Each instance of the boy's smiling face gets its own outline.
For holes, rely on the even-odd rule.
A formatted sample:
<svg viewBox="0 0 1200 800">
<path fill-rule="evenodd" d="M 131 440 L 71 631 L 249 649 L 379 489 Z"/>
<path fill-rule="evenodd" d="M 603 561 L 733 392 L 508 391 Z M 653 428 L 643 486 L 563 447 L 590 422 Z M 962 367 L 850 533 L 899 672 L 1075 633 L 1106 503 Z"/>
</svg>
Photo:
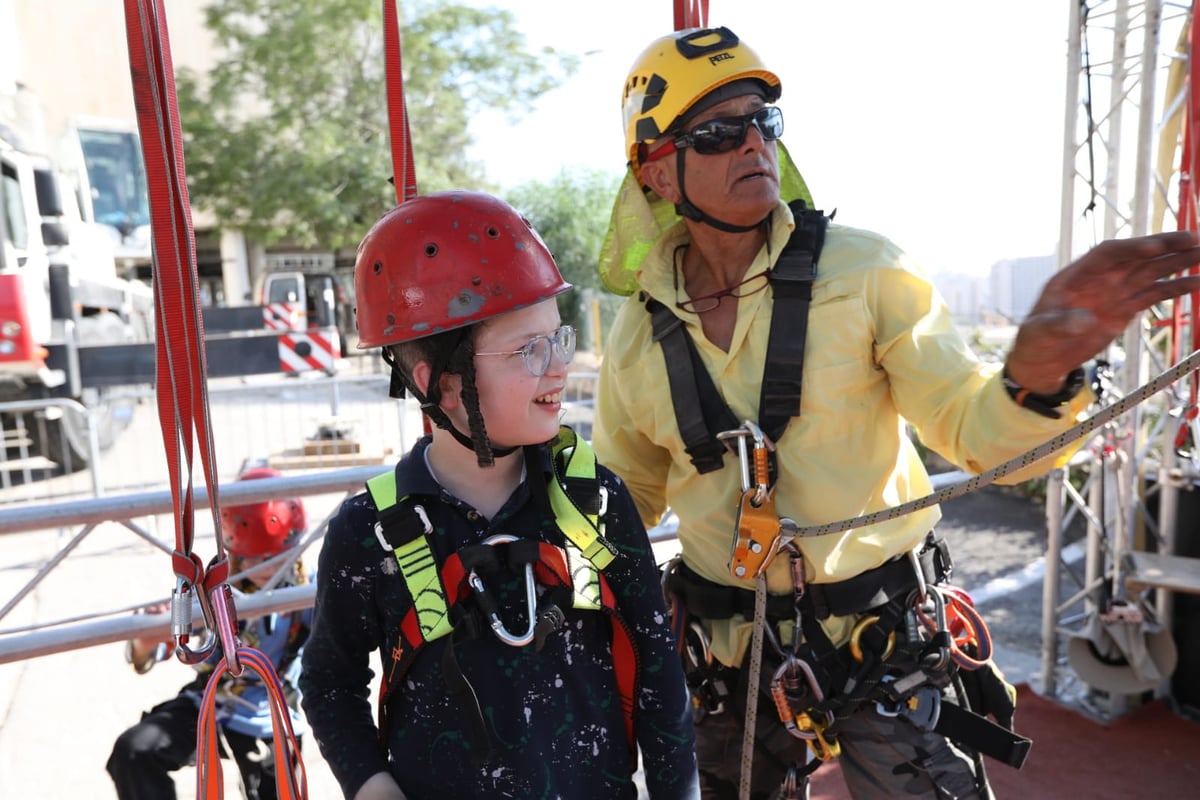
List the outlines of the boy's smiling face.
<svg viewBox="0 0 1200 800">
<path fill-rule="evenodd" d="M 557 434 L 561 412 L 561 401 L 568 367 L 556 346 L 549 346 L 551 355 L 544 374 L 536 377 L 526 365 L 526 359 L 518 352 L 535 337 L 553 337 L 561 325 L 556 300 L 551 299 L 493 318 L 482 324 L 474 343 L 474 352 L 504 355 L 478 355 L 475 359 L 476 381 L 481 411 L 491 443 L 499 447 L 512 447 L 546 442 Z M 539 347 L 552 344 L 543 340 Z"/>
</svg>

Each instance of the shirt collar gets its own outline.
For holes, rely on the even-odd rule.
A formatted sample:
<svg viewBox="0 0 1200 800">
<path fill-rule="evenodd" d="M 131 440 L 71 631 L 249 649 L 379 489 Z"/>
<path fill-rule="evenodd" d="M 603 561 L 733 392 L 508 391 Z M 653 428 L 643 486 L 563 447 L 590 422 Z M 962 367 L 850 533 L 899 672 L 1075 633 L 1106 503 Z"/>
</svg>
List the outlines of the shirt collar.
<svg viewBox="0 0 1200 800">
<path fill-rule="evenodd" d="M 638 282 L 643 290 L 678 313 L 683 314 L 675 308 L 674 263 L 674 253 L 677 247 L 689 242 L 687 225 L 681 220 L 666 230 L 653 245 L 638 274 Z M 787 204 L 781 201 L 770 216 L 770 232 L 766 247 L 759 252 L 747 275 L 767 269 L 773 264 L 776 256 L 786 244 L 795 225 L 794 218 Z"/>
</svg>

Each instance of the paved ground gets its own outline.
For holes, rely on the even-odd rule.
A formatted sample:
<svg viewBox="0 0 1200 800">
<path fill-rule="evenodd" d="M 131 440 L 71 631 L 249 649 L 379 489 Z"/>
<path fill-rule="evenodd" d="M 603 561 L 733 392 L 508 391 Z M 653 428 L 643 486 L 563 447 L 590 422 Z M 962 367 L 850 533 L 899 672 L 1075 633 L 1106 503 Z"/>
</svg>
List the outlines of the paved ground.
<svg viewBox="0 0 1200 800">
<path fill-rule="evenodd" d="M 174 694 L 189 677 L 189 668 L 171 660 L 145 676 L 137 676 L 124 662 L 122 644 L 111 643 L 0 666 L 0 798 L 114 798 L 104 766 L 112 740 L 146 708 Z M 982 604 L 1000 648 L 998 659 L 1012 680 L 1036 680 L 1039 666 L 1041 581 L 1007 587 L 997 595 L 988 582 L 1017 573 L 1042 557 L 1045 541 L 1043 514 L 1035 504 L 1014 491 L 990 488 L 947 503 L 941 532 L 951 541 L 956 561 L 956 582 L 993 599 Z M 142 544 L 125 529 L 109 524 L 94 531 L 36 592 L 23 600 L 0 623 L 5 631 L 37 620 L 58 619 L 85 612 L 97 604 L 107 609 L 167 594 L 173 582 L 163 555 Z M 0 603 L 11 597 L 72 534 L 49 532 L 5 535 L 0 563 Z M 312 742 L 305 742 L 304 758 L 312 798 L 337 798 L 337 786 Z M 193 797 L 194 770 L 184 770 L 177 781 L 182 799 Z M 232 767 L 225 768 L 229 797 L 239 797 Z M 310 500 L 310 515 L 320 518 L 326 510 Z"/>
</svg>

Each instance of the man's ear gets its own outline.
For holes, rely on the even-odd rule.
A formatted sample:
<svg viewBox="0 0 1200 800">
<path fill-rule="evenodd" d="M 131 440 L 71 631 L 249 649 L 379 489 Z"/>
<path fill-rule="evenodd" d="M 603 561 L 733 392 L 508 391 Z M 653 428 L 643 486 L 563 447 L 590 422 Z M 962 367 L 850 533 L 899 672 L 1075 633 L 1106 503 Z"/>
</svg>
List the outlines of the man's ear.
<svg viewBox="0 0 1200 800">
<path fill-rule="evenodd" d="M 647 186 L 662 198 L 672 203 L 678 203 L 681 197 L 675 186 L 675 170 L 677 159 L 674 155 L 645 164 L 641 167 L 641 175 L 644 182 Z"/>
</svg>

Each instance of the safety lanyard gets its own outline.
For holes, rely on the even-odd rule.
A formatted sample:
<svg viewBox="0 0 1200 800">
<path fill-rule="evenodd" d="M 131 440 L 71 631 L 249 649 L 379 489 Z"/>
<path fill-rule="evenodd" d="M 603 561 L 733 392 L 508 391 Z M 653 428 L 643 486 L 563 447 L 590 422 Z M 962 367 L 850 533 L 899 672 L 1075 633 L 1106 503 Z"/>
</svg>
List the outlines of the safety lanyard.
<svg viewBox="0 0 1200 800">
<path fill-rule="evenodd" d="M 214 529 L 220 531 L 215 460 L 207 400 L 205 346 L 199 298 L 194 240 L 173 71 L 163 0 L 124 0 L 133 93 L 146 168 L 154 255 L 153 271 L 155 310 L 157 404 L 171 485 L 176 543 L 172 559 L 177 581 L 172 610 L 172 626 L 178 656 L 187 663 L 198 663 L 211 656 L 219 639 L 224 657 L 211 677 L 201 705 L 197 734 L 197 797 L 218 800 L 224 795 L 215 731 L 215 686 L 226 671 L 237 678 L 248 667 L 267 689 L 271 707 L 278 796 L 284 800 L 299 800 L 307 796 L 306 779 L 286 702 L 274 666 L 261 652 L 240 645 L 236 633 L 236 614 L 227 580 L 229 572 L 222 536 L 216 535 L 217 553 L 206 569 L 193 550 L 195 501 L 192 472 L 194 443 L 198 441 Z M 203 611 L 209 633 L 215 632 L 202 650 L 189 649 L 192 593 Z"/>
<path fill-rule="evenodd" d="M 230 573 L 221 537 L 217 537 L 217 554 L 207 568 L 193 551 L 195 500 L 192 469 L 194 445 L 198 441 L 209 496 L 214 529 L 220 530 L 214 450 L 208 415 L 204 337 L 199 300 L 194 242 L 168 34 L 162 0 L 125 0 L 125 12 L 133 92 L 146 168 L 154 252 L 153 275 L 155 304 L 156 396 L 172 494 L 176 542 L 172 560 L 177 579 L 177 598 L 173 623 L 183 622 L 181 615 L 189 617 L 193 591 L 211 628 L 228 641 L 221 642 L 228 654 L 237 652 L 232 633 L 215 629 L 215 614 L 212 601 Z M 175 625 L 177 644 L 182 659 L 192 664 L 208 656 L 214 642 L 204 652 L 187 649 L 189 625 Z"/>
<path fill-rule="evenodd" d="M 403 85 L 401 49 L 396 1 L 385 1 L 383 5 L 384 25 L 384 49 L 387 103 L 393 166 L 393 182 L 396 191 L 397 203 L 401 203 L 418 195 L 412 144 Z"/>
</svg>

